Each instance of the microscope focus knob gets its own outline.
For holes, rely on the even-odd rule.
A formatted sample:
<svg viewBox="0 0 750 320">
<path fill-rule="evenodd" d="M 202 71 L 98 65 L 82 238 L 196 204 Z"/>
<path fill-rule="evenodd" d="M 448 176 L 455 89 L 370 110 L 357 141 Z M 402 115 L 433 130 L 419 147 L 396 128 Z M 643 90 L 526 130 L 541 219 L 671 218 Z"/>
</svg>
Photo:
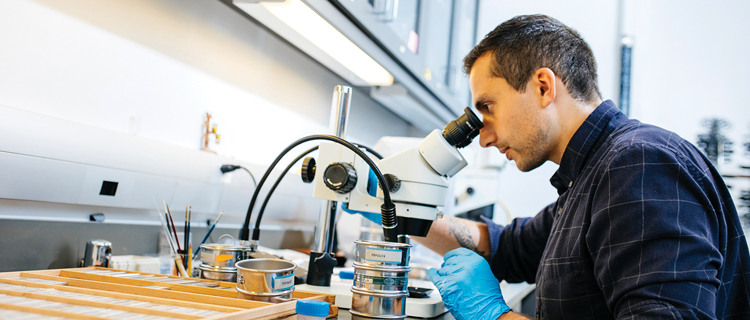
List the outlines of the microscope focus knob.
<svg viewBox="0 0 750 320">
<path fill-rule="evenodd" d="M 344 162 L 337 162 L 329 165 L 326 169 L 323 176 L 324 182 L 328 188 L 338 193 L 343 194 L 349 193 L 356 186 L 357 178 L 357 172 L 351 164 Z"/>
<path fill-rule="evenodd" d="M 394 193 L 398 191 L 400 188 L 401 183 L 400 179 L 396 176 L 392 174 L 385 174 L 384 176 L 386 184 L 388 188 L 390 193 Z"/>
<path fill-rule="evenodd" d="M 303 182 L 306 183 L 311 183 L 314 179 L 316 171 L 316 162 L 314 158 L 310 157 L 306 157 L 303 161 L 303 162 L 301 170 L 301 177 Z"/>
</svg>

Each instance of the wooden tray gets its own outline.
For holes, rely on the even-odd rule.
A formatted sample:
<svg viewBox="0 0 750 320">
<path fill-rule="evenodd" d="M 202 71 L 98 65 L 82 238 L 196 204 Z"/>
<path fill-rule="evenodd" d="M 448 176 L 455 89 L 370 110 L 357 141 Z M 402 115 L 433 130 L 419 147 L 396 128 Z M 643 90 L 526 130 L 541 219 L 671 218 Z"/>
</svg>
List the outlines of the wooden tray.
<svg viewBox="0 0 750 320">
<path fill-rule="evenodd" d="M 296 319 L 295 310 L 296 301 L 275 304 L 237 298 L 236 284 L 202 279 L 185 278 L 140 272 L 89 267 L 85 268 L 15 272 L 0 273 L 0 317 L 19 317 L 26 314 L 33 314 L 58 317 L 62 319 L 133 319 L 202 319 L 221 320 L 250 319 L 254 320 L 269 319 Z M 335 296 L 294 290 L 293 299 L 323 300 L 330 303 L 329 318 L 337 316 L 339 310 L 334 304 Z M 194 284 L 179 284 L 180 280 L 192 280 Z M 132 279 L 133 275 L 142 279 Z"/>
</svg>

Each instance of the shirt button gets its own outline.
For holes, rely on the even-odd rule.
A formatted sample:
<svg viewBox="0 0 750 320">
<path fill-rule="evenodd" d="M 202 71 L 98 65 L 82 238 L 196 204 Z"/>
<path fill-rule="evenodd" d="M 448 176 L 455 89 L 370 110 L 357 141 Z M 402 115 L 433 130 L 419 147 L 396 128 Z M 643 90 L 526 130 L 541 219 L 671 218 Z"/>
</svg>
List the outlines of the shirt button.
<svg viewBox="0 0 750 320">
<path fill-rule="evenodd" d="M 562 211 L 562 208 L 559 208 L 558 211 L 558 215 L 560 215 Z"/>
<path fill-rule="evenodd" d="M 573 183 L 573 181 L 570 181 L 568 185 L 569 188 L 572 187 Z"/>
</svg>

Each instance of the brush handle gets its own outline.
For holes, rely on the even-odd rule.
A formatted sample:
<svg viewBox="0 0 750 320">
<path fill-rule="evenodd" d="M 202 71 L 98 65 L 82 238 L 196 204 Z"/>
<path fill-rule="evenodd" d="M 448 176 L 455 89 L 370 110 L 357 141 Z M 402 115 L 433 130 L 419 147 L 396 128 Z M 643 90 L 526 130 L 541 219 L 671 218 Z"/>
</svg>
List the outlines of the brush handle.
<svg viewBox="0 0 750 320">
<path fill-rule="evenodd" d="M 192 247 L 189 247 L 187 254 L 187 270 L 190 270 L 189 275 L 192 276 L 193 268 L 193 260 L 192 251 Z"/>
<path fill-rule="evenodd" d="M 177 264 L 178 268 L 179 271 L 181 276 L 187 278 L 189 277 L 188 274 L 183 265 L 183 261 L 180 255 L 176 255 L 174 259 Z"/>
<path fill-rule="evenodd" d="M 216 224 L 213 224 L 209 229 L 206 235 L 201 242 L 199 246 L 196 250 L 194 254 L 193 259 L 197 259 L 196 258 L 200 251 L 201 250 L 200 245 L 204 244 L 207 240 L 216 226 Z"/>
<path fill-rule="evenodd" d="M 173 219 L 170 213 L 169 215 L 169 219 L 171 223 L 172 228 L 174 237 L 177 247 L 178 252 L 181 251 L 181 247 L 178 238 L 177 233 Z"/>
<path fill-rule="evenodd" d="M 183 265 L 186 269 L 188 267 L 187 260 L 187 253 L 189 245 L 189 232 L 188 221 L 189 209 L 187 203 L 186 206 L 184 226 L 183 232 L 184 230 L 184 242 L 183 257 L 184 255 Z"/>
</svg>

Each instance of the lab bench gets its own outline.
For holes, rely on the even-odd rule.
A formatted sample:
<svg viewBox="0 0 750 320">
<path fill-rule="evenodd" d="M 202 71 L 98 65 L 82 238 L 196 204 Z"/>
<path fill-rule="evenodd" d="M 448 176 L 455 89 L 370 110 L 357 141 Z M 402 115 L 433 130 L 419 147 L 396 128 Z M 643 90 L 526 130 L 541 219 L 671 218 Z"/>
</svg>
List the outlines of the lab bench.
<svg viewBox="0 0 750 320">
<path fill-rule="evenodd" d="M 408 317 L 404 319 L 411 320 L 427 319 L 434 320 L 455 320 L 455 318 L 448 312 L 445 313 L 439 316 L 431 318 L 420 318 Z M 339 309 L 338 317 L 333 319 L 344 320 L 349 320 L 353 319 L 351 313 L 347 310 L 343 309 Z M 364 319 L 362 318 L 357 318 L 360 319 Z"/>
<path fill-rule="evenodd" d="M 509 283 L 502 281 L 500 287 L 507 305 L 513 310 L 526 314 L 535 314 L 535 285 L 526 283 Z M 406 303 L 406 315 L 419 316 L 408 319 L 453 319 L 444 307 L 443 303 L 437 290 L 430 292 L 428 297 L 422 298 L 407 298 Z M 337 274 L 333 274 L 330 287 L 318 287 L 306 285 L 298 285 L 297 288 L 304 291 L 335 296 L 336 305 L 340 307 L 340 312 L 351 307 L 351 280 L 341 280 Z M 425 288 L 435 288 L 428 280 L 410 279 L 409 281 L 410 285 Z M 446 314 L 450 317 L 443 318 Z"/>
<path fill-rule="evenodd" d="M 260 302 L 237 299 L 233 284 L 199 279 L 186 279 L 162 275 L 89 267 L 89 268 L 0 273 L 0 309 L 39 314 L 50 315 L 63 309 L 73 318 L 80 318 L 82 314 L 96 314 L 102 312 L 113 312 L 119 315 L 144 314 L 163 316 L 188 315 L 197 317 L 226 315 L 229 319 L 233 315 L 248 314 L 243 309 L 269 310 L 269 312 L 287 315 L 294 311 L 287 306 L 276 305 Z M 523 293 L 533 299 L 533 295 L 528 295 L 527 289 L 534 286 L 514 284 L 509 286 L 504 283 L 507 300 L 511 306 L 524 300 Z M 332 302 L 335 295 L 314 293 L 295 290 L 295 299 L 312 299 Z M 337 319 L 353 319 L 350 311 L 331 306 L 331 315 L 338 315 Z M 452 315 L 446 312 L 430 319 L 455 319 Z M 525 310 L 517 305 L 514 310 L 533 314 L 533 310 Z M 409 317 L 405 319 L 427 319 L 421 318 Z"/>
<path fill-rule="evenodd" d="M 0 318 L 12 318 L 23 317 L 36 318 L 52 316 L 74 319 L 226 319 L 286 319 L 294 316 L 296 302 L 272 303 L 238 298 L 236 284 L 202 279 L 189 279 L 157 274 L 88 267 L 72 269 L 44 270 L 0 273 Z M 295 291 L 293 299 L 320 300 L 332 303 L 334 296 Z M 331 304 L 328 315 L 332 317 L 337 315 L 338 308 Z"/>
</svg>

